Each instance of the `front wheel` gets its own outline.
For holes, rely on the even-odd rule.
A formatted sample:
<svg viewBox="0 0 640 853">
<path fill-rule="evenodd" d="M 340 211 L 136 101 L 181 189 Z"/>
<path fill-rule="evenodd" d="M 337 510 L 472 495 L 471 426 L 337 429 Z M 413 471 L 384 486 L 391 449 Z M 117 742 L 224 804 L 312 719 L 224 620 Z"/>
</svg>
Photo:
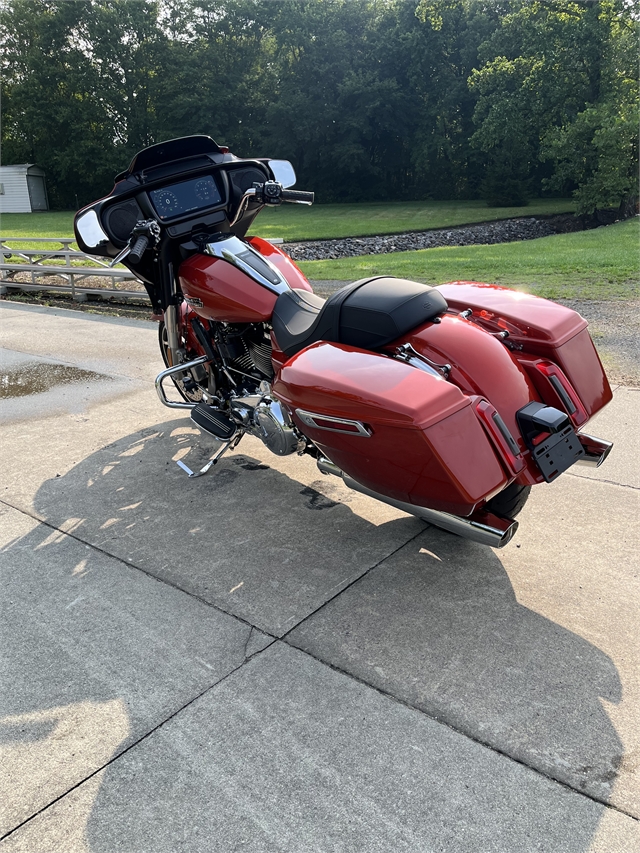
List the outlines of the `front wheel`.
<svg viewBox="0 0 640 853">
<path fill-rule="evenodd" d="M 524 486 L 514 482 L 501 492 L 486 503 L 484 508 L 498 516 L 503 518 L 514 519 L 520 512 L 523 508 L 529 496 L 531 490 L 531 486 L 525 484 Z"/>
<path fill-rule="evenodd" d="M 173 374 L 171 378 L 177 390 L 182 398 L 186 401 L 192 403 L 197 403 L 203 399 L 203 392 L 207 387 L 207 372 L 203 369 L 194 368 L 182 374 Z M 159 325 L 159 344 L 163 360 L 167 368 L 171 366 L 170 354 L 170 350 L 168 342 L 168 336 L 165 323 L 162 320 Z"/>
</svg>

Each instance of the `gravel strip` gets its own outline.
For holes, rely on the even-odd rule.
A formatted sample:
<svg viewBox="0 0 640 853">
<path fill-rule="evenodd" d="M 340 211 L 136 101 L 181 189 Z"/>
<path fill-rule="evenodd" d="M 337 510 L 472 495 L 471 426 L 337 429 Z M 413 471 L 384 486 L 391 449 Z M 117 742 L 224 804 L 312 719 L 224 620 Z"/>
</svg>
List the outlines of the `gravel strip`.
<svg viewBox="0 0 640 853">
<path fill-rule="evenodd" d="M 551 219 L 540 219 L 529 217 L 447 229 L 440 229 L 391 235 L 313 241 L 286 244 L 285 251 L 296 261 L 334 259 L 432 248 L 442 246 L 484 245 L 535 239 L 555 234 L 566 228 L 561 225 L 569 217 L 555 217 Z"/>
</svg>

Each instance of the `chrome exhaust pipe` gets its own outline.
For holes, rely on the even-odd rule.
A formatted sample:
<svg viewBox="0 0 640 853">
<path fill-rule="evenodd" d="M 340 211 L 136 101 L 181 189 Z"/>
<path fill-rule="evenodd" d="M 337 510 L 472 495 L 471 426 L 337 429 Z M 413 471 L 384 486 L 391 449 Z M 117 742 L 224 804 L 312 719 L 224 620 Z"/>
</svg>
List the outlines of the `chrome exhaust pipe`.
<svg viewBox="0 0 640 853">
<path fill-rule="evenodd" d="M 611 442 L 582 433 L 578 433 L 577 436 L 580 441 L 585 452 L 585 456 L 580 458 L 576 463 L 582 465 L 593 467 L 599 467 L 605 460 L 609 454 L 613 446 L 613 442 Z"/>
<path fill-rule="evenodd" d="M 346 474 L 328 459 L 322 457 L 317 460 L 317 466 L 322 473 L 341 477 L 347 487 L 422 519 L 435 526 L 462 537 L 496 548 L 504 547 L 513 537 L 518 528 L 518 521 L 504 519 L 484 510 L 478 510 L 466 518 L 400 501 L 386 496 L 367 488 Z"/>
</svg>

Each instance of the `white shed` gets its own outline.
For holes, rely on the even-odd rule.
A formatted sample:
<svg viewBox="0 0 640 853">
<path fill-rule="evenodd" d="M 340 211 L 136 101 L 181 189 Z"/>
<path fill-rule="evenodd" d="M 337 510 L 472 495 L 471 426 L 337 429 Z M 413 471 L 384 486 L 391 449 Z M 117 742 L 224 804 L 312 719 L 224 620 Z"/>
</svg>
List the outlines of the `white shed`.
<svg viewBox="0 0 640 853">
<path fill-rule="evenodd" d="M 45 180 L 45 173 L 43 169 L 32 164 L 0 166 L 0 213 L 27 213 L 49 209 Z"/>
</svg>

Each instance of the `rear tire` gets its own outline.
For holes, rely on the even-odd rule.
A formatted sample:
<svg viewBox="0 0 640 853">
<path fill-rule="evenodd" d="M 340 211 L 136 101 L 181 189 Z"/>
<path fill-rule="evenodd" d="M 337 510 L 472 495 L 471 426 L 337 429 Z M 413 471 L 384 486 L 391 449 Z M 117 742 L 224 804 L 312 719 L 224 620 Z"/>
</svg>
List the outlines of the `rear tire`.
<svg viewBox="0 0 640 853">
<path fill-rule="evenodd" d="M 498 516 L 503 518 L 514 519 L 520 512 L 523 508 L 529 496 L 531 490 L 531 486 L 525 484 L 524 486 L 514 482 L 501 492 L 487 502 L 484 508 Z"/>
</svg>

